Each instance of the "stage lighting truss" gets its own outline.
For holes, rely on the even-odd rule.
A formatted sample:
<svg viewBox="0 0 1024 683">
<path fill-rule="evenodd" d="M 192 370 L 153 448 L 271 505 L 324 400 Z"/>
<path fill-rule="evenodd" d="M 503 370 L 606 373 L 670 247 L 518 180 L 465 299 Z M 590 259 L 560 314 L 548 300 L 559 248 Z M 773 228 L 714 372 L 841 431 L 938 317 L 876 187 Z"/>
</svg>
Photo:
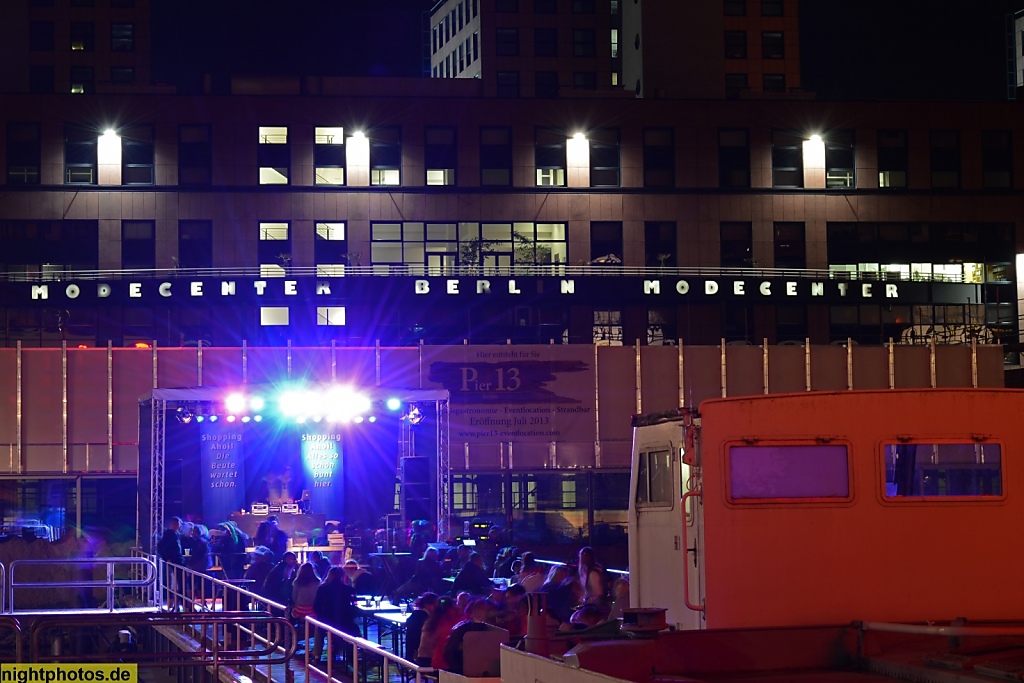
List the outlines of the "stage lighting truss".
<svg viewBox="0 0 1024 683">
<path fill-rule="evenodd" d="M 323 422 L 347 424 L 352 423 L 358 424 L 376 421 L 377 417 L 374 412 L 375 403 L 369 398 L 351 387 L 340 385 L 314 389 L 290 389 L 281 394 L 277 403 L 280 414 L 301 424 L 309 422 Z"/>
</svg>

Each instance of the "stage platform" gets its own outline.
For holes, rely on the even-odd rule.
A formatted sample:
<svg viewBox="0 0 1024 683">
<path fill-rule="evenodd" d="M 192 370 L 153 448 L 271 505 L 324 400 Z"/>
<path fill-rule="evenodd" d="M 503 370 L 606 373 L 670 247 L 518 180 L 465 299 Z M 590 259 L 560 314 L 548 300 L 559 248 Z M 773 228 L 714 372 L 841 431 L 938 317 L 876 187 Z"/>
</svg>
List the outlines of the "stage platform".
<svg viewBox="0 0 1024 683">
<path fill-rule="evenodd" d="M 325 514 L 317 513 L 273 513 L 279 519 L 279 528 L 287 534 L 290 538 L 294 539 L 297 533 L 308 537 L 314 530 L 320 530 L 326 538 L 325 524 L 327 520 Z M 255 537 L 257 528 L 261 522 L 267 519 L 268 515 L 255 515 L 248 513 L 235 512 L 230 514 L 230 521 L 234 522 L 238 527 L 252 539 Z"/>
</svg>

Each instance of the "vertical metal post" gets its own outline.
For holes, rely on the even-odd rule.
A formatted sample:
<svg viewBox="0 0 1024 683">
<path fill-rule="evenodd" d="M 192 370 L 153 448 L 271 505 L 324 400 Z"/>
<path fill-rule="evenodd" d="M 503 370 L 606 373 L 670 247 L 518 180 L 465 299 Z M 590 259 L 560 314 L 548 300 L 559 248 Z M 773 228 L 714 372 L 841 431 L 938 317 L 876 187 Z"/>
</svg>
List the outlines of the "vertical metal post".
<svg viewBox="0 0 1024 683">
<path fill-rule="evenodd" d="M 594 350 L 593 372 L 594 376 L 595 404 L 594 431 L 594 466 L 601 467 L 600 415 L 600 392 L 599 369 L 599 347 L 595 345 Z"/>
<path fill-rule="evenodd" d="M 446 541 L 449 536 L 451 508 L 450 455 L 449 409 L 450 401 L 449 396 L 436 401 L 438 458 L 437 489 L 437 506 L 438 516 L 437 521 L 438 541 Z"/>
<path fill-rule="evenodd" d="M 976 338 L 971 341 L 971 363 L 972 383 L 972 387 L 976 388 L 979 386 L 978 373 L 977 339 Z"/>
<path fill-rule="evenodd" d="M 930 339 L 930 388 L 937 388 L 937 378 L 936 355 L 936 347 L 935 336 L 933 335 Z"/>
<path fill-rule="evenodd" d="M 684 352 L 682 339 L 677 339 L 677 355 L 678 387 L 678 406 L 681 407 L 686 405 L 685 399 L 686 395 L 685 386 L 684 361 Z"/>
<path fill-rule="evenodd" d="M 805 387 L 806 391 L 812 391 L 812 380 L 811 349 L 809 338 L 805 338 L 804 342 L 805 358 Z"/>
<path fill-rule="evenodd" d="M 247 384 L 247 361 L 248 357 L 247 346 L 247 341 L 243 339 L 241 349 L 242 379 L 242 385 Z"/>
<path fill-rule="evenodd" d="M 107 348 L 106 361 L 107 365 L 106 370 L 107 394 L 106 431 L 108 462 L 108 472 L 112 472 L 114 468 L 113 426 L 114 404 L 113 367 L 113 353 L 112 342 L 108 339 Z"/>
<path fill-rule="evenodd" d="M 381 386 L 381 351 L 380 340 L 376 338 L 374 350 L 375 362 L 375 386 Z"/>
<path fill-rule="evenodd" d="M 893 339 L 890 337 L 888 341 L 888 359 L 889 385 L 889 389 L 895 389 L 895 367 L 894 348 Z"/>
<path fill-rule="evenodd" d="M 641 360 L 641 347 L 638 339 L 635 343 L 635 414 L 642 414 L 642 383 Z"/>
<path fill-rule="evenodd" d="M 68 398 L 67 345 L 66 340 L 62 340 L 61 347 L 61 387 L 62 391 L 61 406 L 61 440 L 62 472 L 66 475 L 69 471 L 68 430 Z"/>
<path fill-rule="evenodd" d="M 764 337 L 762 347 L 762 372 L 763 392 L 764 396 L 770 394 L 769 383 L 769 347 L 767 338 Z"/>
<path fill-rule="evenodd" d="M 336 340 L 332 339 L 330 345 L 330 377 L 332 382 L 336 380 L 337 376 L 337 349 Z"/>
<path fill-rule="evenodd" d="M 22 344 L 19 339 L 16 343 L 16 449 L 17 467 L 16 472 L 20 474 L 24 471 L 23 440 L 23 361 Z"/>
<path fill-rule="evenodd" d="M 203 344 L 201 340 L 197 344 L 197 386 L 203 386 Z"/>
<path fill-rule="evenodd" d="M 720 348 L 720 391 L 722 399 L 727 397 L 727 371 L 726 348 L 726 343 L 724 338 L 722 338 Z"/>
<path fill-rule="evenodd" d="M 852 339 L 848 337 L 846 346 L 847 352 L 847 386 L 848 390 L 854 390 L 853 366 L 854 368 L 853 359 L 853 350 Z"/>
</svg>

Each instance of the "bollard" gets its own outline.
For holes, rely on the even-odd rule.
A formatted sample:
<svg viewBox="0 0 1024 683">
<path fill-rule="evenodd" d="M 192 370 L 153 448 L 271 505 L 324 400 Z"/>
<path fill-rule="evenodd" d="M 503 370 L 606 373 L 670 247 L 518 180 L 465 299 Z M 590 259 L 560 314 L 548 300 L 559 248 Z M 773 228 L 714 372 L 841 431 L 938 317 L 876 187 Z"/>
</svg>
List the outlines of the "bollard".
<svg viewBox="0 0 1024 683">
<path fill-rule="evenodd" d="M 547 594 L 543 592 L 530 592 L 527 596 L 529 607 L 526 636 L 524 640 L 525 650 L 530 653 L 546 657 L 550 655 L 550 644 L 547 631 Z"/>
</svg>

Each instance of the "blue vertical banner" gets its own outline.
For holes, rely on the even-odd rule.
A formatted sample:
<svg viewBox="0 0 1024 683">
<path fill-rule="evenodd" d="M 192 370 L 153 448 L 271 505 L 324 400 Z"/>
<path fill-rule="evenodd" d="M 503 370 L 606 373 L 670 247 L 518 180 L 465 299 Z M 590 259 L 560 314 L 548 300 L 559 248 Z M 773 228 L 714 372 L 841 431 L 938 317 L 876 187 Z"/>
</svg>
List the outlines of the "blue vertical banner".
<svg viewBox="0 0 1024 683">
<path fill-rule="evenodd" d="M 329 519 L 340 519 L 343 509 L 343 466 L 341 433 L 314 433 L 306 432 L 301 435 L 301 452 L 306 484 L 310 493 L 307 511 L 325 515 Z"/>
<path fill-rule="evenodd" d="M 200 453 L 201 469 L 199 481 L 202 487 L 202 520 L 210 527 L 229 519 L 230 514 L 243 508 L 245 490 L 243 429 L 241 423 L 215 422 L 206 421 L 200 425 Z"/>
</svg>

